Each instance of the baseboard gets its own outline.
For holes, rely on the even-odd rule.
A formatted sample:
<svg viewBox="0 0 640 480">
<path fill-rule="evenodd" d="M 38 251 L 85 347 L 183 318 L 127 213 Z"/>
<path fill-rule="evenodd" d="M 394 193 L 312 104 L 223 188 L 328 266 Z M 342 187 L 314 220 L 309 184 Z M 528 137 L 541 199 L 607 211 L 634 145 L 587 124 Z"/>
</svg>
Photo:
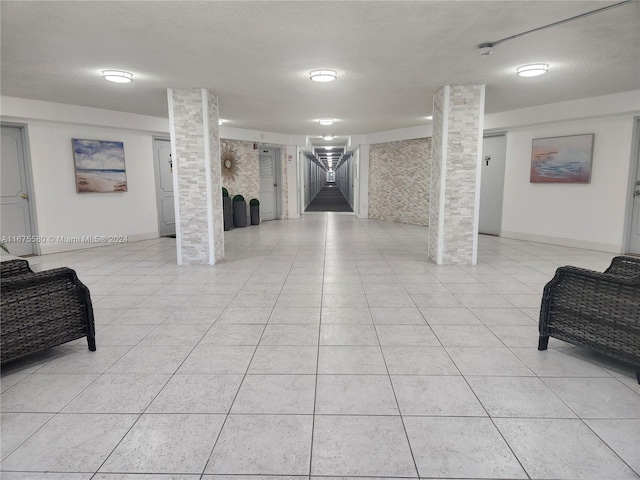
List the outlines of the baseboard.
<svg viewBox="0 0 640 480">
<path fill-rule="evenodd" d="M 547 236 L 520 232 L 502 231 L 500 236 L 504 238 L 529 241 L 533 242 L 570 247 L 611 253 L 620 254 L 622 250 L 622 246 L 620 245 L 586 241 L 581 240 Z"/>
<path fill-rule="evenodd" d="M 109 246 L 159 238 L 158 231 L 145 233 L 129 235 L 114 236 L 113 241 L 109 242 L 109 237 L 104 241 L 104 236 L 85 236 L 85 238 L 74 236 L 69 236 L 69 241 L 40 243 L 40 255 L 44 255 L 78 250 L 103 246 Z"/>
</svg>

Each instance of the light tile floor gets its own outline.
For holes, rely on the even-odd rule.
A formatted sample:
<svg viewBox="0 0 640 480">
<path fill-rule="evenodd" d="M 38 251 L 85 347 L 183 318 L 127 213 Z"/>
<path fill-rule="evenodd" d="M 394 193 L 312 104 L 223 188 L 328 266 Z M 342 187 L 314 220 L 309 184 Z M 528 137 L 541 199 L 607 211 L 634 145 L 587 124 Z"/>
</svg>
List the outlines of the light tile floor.
<svg viewBox="0 0 640 480">
<path fill-rule="evenodd" d="M 359 219 L 352 215 L 312 213 L 299 220 L 276 221 L 225 233 L 227 258 L 215 266 L 176 266 L 174 239 L 161 239 L 31 258 L 35 269 L 72 266 L 91 290 L 96 315 L 98 351 L 90 353 L 82 339 L 4 366 L 2 374 L 1 465 L 3 480 L 178 480 L 247 478 L 257 475 L 269 476 L 414 478 L 569 479 L 613 480 L 638 478 L 640 471 L 640 389 L 631 368 L 552 339 L 549 351 L 537 352 L 537 318 L 542 289 L 559 265 L 570 264 L 603 271 L 612 254 L 481 236 L 478 266 L 437 266 L 426 258 L 426 228 Z"/>
</svg>

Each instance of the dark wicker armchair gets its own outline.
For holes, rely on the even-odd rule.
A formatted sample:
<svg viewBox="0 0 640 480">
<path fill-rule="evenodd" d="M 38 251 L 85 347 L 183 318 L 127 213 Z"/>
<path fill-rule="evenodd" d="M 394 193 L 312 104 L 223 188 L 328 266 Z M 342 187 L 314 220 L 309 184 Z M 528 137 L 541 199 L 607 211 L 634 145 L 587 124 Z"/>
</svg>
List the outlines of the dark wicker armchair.
<svg viewBox="0 0 640 480">
<path fill-rule="evenodd" d="M 634 365 L 639 383 L 640 383 L 640 258 L 619 256 L 614 258 L 610 266 L 604 273 L 568 266 L 558 268 L 554 278 L 544 287 L 539 324 L 539 343 L 538 350 L 546 350 L 549 336 L 574 344 L 584 346 L 611 357 Z"/>
<path fill-rule="evenodd" d="M 0 333 L 0 361 L 4 362 L 24 355 L 42 350 L 87 336 L 89 350 L 96 351 L 93 310 L 89 290 L 78 278 L 74 270 L 67 268 L 60 268 L 35 273 L 30 269 L 27 261 L 19 259 L 0 262 L 0 306 L 1 310 Z"/>
</svg>

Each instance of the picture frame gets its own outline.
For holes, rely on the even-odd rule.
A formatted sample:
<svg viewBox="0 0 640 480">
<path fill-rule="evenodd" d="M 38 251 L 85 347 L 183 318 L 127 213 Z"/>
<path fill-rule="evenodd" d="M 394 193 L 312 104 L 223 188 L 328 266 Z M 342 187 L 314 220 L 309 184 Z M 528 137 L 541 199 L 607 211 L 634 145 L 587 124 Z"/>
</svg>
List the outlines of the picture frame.
<svg viewBox="0 0 640 480">
<path fill-rule="evenodd" d="M 592 163 L 593 159 L 594 134 L 580 134 L 532 139 L 532 144 L 530 178 L 530 183 L 571 183 L 588 184 L 591 180 Z"/>
<path fill-rule="evenodd" d="M 124 192 L 128 191 L 125 163 L 124 146 L 123 142 L 115 141 L 72 139 L 72 146 L 73 150 L 77 193 L 101 193 Z"/>
</svg>

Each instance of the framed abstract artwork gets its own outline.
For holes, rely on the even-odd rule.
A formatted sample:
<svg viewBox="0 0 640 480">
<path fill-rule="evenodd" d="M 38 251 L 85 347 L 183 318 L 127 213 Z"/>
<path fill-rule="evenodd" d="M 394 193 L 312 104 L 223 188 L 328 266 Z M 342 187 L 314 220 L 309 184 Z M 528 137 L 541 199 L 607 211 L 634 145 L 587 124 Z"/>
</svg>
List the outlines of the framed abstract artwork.
<svg viewBox="0 0 640 480">
<path fill-rule="evenodd" d="M 75 167 L 76 187 L 78 193 L 95 193 L 124 192 L 128 191 L 127 184 L 123 142 L 94 140 L 72 139 L 72 143 Z"/>
<path fill-rule="evenodd" d="M 590 183 L 594 140 L 594 134 L 575 135 L 533 139 L 532 145 L 530 179 L 530 183 Z"/>
</svg>

